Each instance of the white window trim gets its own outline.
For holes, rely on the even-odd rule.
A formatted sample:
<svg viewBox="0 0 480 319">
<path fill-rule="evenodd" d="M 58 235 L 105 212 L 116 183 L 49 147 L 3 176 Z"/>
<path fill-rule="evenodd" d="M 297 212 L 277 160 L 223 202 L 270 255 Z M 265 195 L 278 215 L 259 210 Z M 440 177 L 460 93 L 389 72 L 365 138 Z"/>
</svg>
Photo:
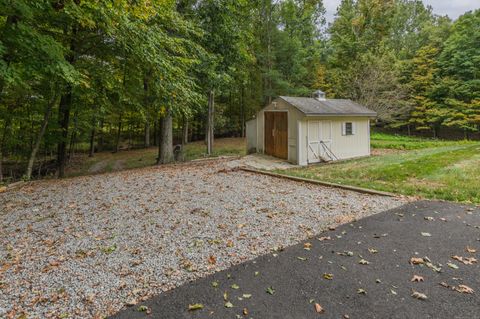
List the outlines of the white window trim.
<svg viewBox="0 0 480 319">
<path fill-rule="evenodd" d="M 353 121 L 347 121 L 342 123 L 342 136 L 348 136 L 352 135 L 356 135 L 356 123 Z M 352 134 L 349 134 L 347 135 L 347 132 L 346 127 L 347 123 L 351 123 L 352 125 Z"/>
</svg>

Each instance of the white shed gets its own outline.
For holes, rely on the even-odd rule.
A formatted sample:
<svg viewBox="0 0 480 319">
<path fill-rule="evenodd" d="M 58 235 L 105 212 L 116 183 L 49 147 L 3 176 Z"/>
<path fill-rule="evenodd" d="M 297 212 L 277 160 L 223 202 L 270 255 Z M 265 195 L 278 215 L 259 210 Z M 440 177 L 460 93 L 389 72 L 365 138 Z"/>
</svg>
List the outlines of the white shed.
<svg viewBox="0 0 480 319">
<path fill-rule="evenodd" d="M 347 99 L 326 99 L 324 92 L 316 91 L 313 98 L 281 96 L 256 114 L 255 118 L 247 122 L 246 129 L 248 151 L 266 154 L 285 159 L 292 163 L 300 165 L 366 156 L 370 156 L 370 120 L 376 117 L 376 113 L 359 104 Z"/>
</svg>

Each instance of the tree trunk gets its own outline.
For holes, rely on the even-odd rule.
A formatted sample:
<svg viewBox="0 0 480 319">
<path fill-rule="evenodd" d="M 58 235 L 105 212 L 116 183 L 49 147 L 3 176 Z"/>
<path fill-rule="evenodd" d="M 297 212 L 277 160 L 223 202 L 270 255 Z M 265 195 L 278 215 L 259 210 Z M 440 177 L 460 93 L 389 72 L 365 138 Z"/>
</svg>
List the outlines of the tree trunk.
<svg viewBox="0 0 480 319">
<path fill-rule="evenodd" d="M 149 148 L 150 146 L 150 124 L 149 119 L 147 119 L 145 125 L 145 138 L 144 145 L 145 143 L 145 148 Z"/>
<path fill-rule="evenodd" d="M 158 142 L 159 139 L 158 134 L 159 136 L 158 127 L 158 119 L 155 119 L 154 124 L 154 146 L 158 146 L 159 145 Z"/>
<path fill-rule="evenodd" d="M 241 90 L 241 94 L 240 99 L 241 99 L 240 103 L 241 109 L 241 137 L 244 138 L 245 136 L 245 115 L 244 96 L 244 87 L 242 84 Z"/>
<path fill-rule="evenodd" d="M 67 155 L 68 127 L 69 126 L 70 112 L 72 100 L 72 86 L 68 85 L 65 92 L 62 96 L 60 100 L 59 111 L 59 124 L 61 132 L 60 140 L 58 144 L 57 157 L 58 177 L 63 178 L 65 174 L 65 170 Z"/>
<path fill-rule="evenodd" d="M 97 152 L 99 152 L 103 151 L 104 145 L 104 131 L 103 133 L 104 125 L 104 119 L 102 118 L 100 122 L 100 129 L 98 134 L 99 136 L 97 146 Z"/>
<path fill-rule="evenodd" d="M 65 174 L 65 169 L 67 157 L 66 150 L 67 152 L 68 131 L 70 115 L 70 112 L 72 104 L 72 85 L 68 83 L 60 100 L 59 111 L 59 124 L 61 132 L 60 142 L 58 143 L 57 156 L 58 177 L 63 178 Z M 75 40 L 77 32 L 76 27 L 72 27 L 71 32 L 70 47 L 70 51 L 67 56 L 66 59 L 72 66 L 75 62 Z M 70 32 L 66 31 L 65 34 L 66 35 Z"/>
<path fill-rule="evenodd" d="M 115 150 L 114 151 L 115 153 L 119 151 L 120 147 L 120 142 L 122 126 L 122 114 L 120 114 L 119 117 L 117 133 L 116 138 Z"/>
<path fill-rule="evenodd" d="M 26 180 L 30 180 L 31 178 L 33 168 L 39 148 L 47 127 L 53 107 L 56 102 L 57 98 L 55 97 L 47 106 L 46 110 L 45 110 L 43 122 L 41 126 L 40 130 L 38 134 L 33 148 L 30 156 L 27 168 L 25 175 Z"/>
<path fill-rule="evenodd" d="M 189 121 L 187 117 L 185 115 L 183 118 L 182 139 L 182 145 L 184 145 L 188 144 L 188 140 L 189 126 Z"/>
<path fill-rule="evenodd" d="M 89 155 L 89 157 L 93 157 L 95 152 L 95 143 L 96 125 L 94 120 L 94 122 L 91 131 L 90 138 Z"/>
<path fill-rule="evenodd" d="M 149 78 L 148 76 L 144 76 L 143 84 L 144 90 L 144 107 L 146 110 L 145 135 L 144 142 L 145 149 L 150 147 L 150 119 L 148 115 L 149 107 Z"/>
<path fill-rule="evenodd" d="M 166 113 L 160 120 L 160 134 L 159 151 L 159 155 L 157 160 L 157 164 L 165 164 L 173 162 L 173 135 L 172 116 L 169 108 Z"/>
<path fill-rule="evenodd" d="M 207 130 L 207 153 L 208 155 L 212 155 L 213 151 L 214 135 L 214 92 L 212 89 L 209 93 L 208 108 Z"/>
<path fill-rule="evenodd" d="M 12 119 L 9 115 L 5 124 L 3 131 L 2 138 L 0 142 L 0 182 L 3 182 L 3 177 L 4 179 L 3 172 L 3 163 L 5 151 L 5 146 L 7 138 L 7 136 L 9 133 L 12 120 Z"/>
</svg>

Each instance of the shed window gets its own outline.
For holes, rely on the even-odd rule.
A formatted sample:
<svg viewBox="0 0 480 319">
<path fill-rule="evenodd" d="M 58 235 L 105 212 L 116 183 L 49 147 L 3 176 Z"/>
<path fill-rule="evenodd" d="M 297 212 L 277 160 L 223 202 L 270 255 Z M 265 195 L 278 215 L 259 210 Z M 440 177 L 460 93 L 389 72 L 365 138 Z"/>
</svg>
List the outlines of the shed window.
<svg viewBox="0 0 480 319">
<path fill-rule="evenodd" d="M 343 125 L 343 135 L 354 135 L 354 126 L 352 122 L 345 122 Z"/>
</svg>

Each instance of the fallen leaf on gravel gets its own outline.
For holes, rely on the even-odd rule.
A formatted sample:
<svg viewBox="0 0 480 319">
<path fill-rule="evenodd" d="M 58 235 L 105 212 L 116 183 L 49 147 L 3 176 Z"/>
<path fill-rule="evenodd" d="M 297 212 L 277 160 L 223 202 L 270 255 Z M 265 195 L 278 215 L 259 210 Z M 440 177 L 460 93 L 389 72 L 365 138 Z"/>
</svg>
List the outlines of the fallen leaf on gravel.
<svg viewBox="0 0 480 319">
<path fill-rule="evenodd" d="M 427 295 L 424 294 L 416 291 L 413 291 L 412 295 L 411 296 L 415 298 L 420 300 L 424 300 L 428 299 Z"/>
<path fill-rule="evenodd" d="M 357 290 L 357 294 L 362 294 L 366 295 L 366 291 L 364 289 L 360 288 Z"/>
<path fill-rule="evenodd" d="M 318 313 L 323 313 L 324 311 L 323 307 L 318 303 L 315 303 L 315 311 Z"/>
<path fill-rule="evenodd" d="M 212 287 L 217 288 L 219 285 L 220 284 L 216 281 L 214 281 L 211 283 Z"/>
<path fill-rule="evenodd" d="M 448 267 L 452 268 L 453 269 L 459 269 L 459 267 L 455 264 L 451 263 L 447 263 Z"/>
<path fill-rule="evenodd" d="M 273 295 L 275 293 L 275 289 L 274 291 L 273 287 L 268 287 L 266 290 L 267 293 L 271 295 Z"/>
<path fill-rule="evenodd" d="M 60 265 L 61 263 L 57 260 L 51 260 L 50 262 L 49 260 L 49 265 L 53 267 L 56 267 Z"/>
<path fill-rule="evenodd" d="M 331 237 L 329 236 L 324 236 L 326 237 L 321 237 L 317 239 L 320 241 L 332 240 L 331 239 Z"/>
<path fill-rule="evenodd" d="M 421 232 L 421 235 L 425 237 L 431 237 L 432 235 L 430 233 L 426 232 Z"/>
<path fill-rule="evenodd" d="M 468 253 L 475 253 L 476 251 L 476 249 L 472 248 L 468 246 L 467 245 L 466 250 Z"/>
<path fill-rule="evenodd" d="M 312 244 L 310 243 L 304 243 L 304 249 L 306 250 L 310 250 L 312 246 Z"/>
<path fill-rule="evenodd" d="M 330 226 L 327 228 L 331 231 L 333 231 L 337 228 L 333 226 Z"/>
<path fill-rule="evenodd" d="M 422 258 L 417 257 L 413 257 L 410 259 L 410 263 L 416 265 L 420 264 L 424 264 L 424 259 Z"/>
<path fill-rule="evenodd" d="M 130 306 L 133 306 L 137 304 L 137 301 L 134 299 L 129 299 L 128 301 L 127 299 L 126 306 L 132 307 Z"/>
<path fill-rule="evenodd" d="M 424 280 L 424 278 L 422 276 L 414 275 L 412 279 L 411 278 L 411 282 L 423 282 Z"/>
<path fill-rule="evenodd" d="M 459 285 L 458 287 L 454 288 L 457 292 L 469 294 L 473 294 L 474 292 L 475 291 L 471 288 L 465 285 Z"/>
<path fill-rule="evenodd" d="M 210 257 L 209 255 L 208 261 L 210 264 L 215 265 L 217 261 L 215 256 L 211 255 Z"/>
<path fill-rule="evenodd" d="M 367 265 L 371 263 L 364 259 L 361 259 L 358 263 L 362 265 Z"/>
<path fill-rule="evenodd" d="M 334 276 L 333 274 L 325 273 L 323 274 L 323 278 L 328 280 L 332 280 Z"/>
<path fill-rule="evenodd" d="M 197 303 L 195 304 L 189 304 L 188 309 L 190 311 L 192 311 L 202 309 L 204 308 L 203 304 Z"/>
<path fill-rule="evenodd" d="M 231 248 L 232 246 L 233 248 L 234 244 L 232 240 L 228 240 L 226 244 L 226 246 Z"/>
</svg>

